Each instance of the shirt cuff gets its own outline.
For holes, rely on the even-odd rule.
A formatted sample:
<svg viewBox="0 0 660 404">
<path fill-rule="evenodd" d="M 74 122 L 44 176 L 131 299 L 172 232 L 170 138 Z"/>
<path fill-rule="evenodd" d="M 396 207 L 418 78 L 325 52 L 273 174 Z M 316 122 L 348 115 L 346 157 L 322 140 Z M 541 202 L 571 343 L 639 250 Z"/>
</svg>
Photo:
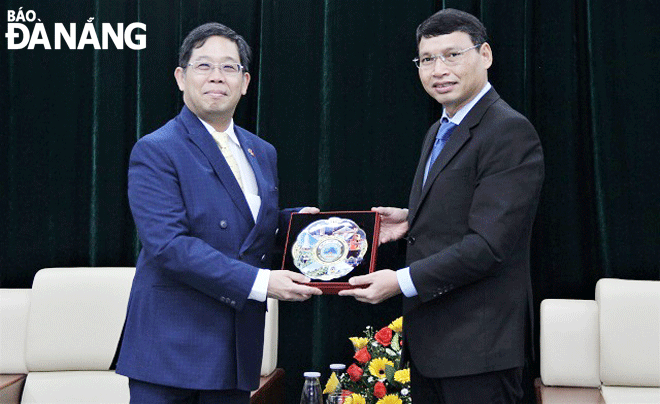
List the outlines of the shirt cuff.
<svg viewBox="0 0 660 404">
<path fill-rule="evenodd" d="M 254 300 L 262 302 L 266 301 L 267 295 L 268 286 L 270 275 L 270 270 L 263 269 L 259 269 L 259 271 L 256 278 L 251 291 L 248 297 L 248 299 Z"/>
<path fill-rule="evenodd" d="M 397 279 L 402 292 L 406 297 L 414 297 L 418 295 L 418 293 L 413 283 L 410 273 L 410 268 L 406 267 L 396 271 Z"/>
</svg>

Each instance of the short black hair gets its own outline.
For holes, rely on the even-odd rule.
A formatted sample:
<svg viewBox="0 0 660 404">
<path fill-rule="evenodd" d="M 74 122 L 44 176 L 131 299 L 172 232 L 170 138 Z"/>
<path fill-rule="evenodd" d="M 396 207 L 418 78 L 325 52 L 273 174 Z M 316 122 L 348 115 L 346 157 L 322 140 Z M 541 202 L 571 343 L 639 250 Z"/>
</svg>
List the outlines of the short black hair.
<svg viewBox="0 0 660 404">
<path fill-rule="evenodd" d="M 248 71 L 249 64 L 252 54 L 249 46 L 243 37 L 230 28 L 222 24 L 216 22 L 212 22 L 201 25 L 194 29 L 187 35 L 182 44 L 179 51 L 179 66 L 183 68 L 187 67 L 193 50 L 203 46 L 205 42 L 209 37 L 216 36 L 224 37 L 236 43 L 239 52 L 240 62 L 244 67 L 244 71 Z"/>
<path fill-rule="evenodd" d="M 466 12 L 450 8 L 439 11 L 431 16 L 419 25 L 416 31 L 416 39 L 418 47 L 422 38 L 428 38 L 441 35 L 450 34 L 457 31 L 464 32 L 470 36 L 473 45 L 481 44 L 487 41 L 487 34 L 486 29 L 482 22 L 474 16 Z"/>
</svg>

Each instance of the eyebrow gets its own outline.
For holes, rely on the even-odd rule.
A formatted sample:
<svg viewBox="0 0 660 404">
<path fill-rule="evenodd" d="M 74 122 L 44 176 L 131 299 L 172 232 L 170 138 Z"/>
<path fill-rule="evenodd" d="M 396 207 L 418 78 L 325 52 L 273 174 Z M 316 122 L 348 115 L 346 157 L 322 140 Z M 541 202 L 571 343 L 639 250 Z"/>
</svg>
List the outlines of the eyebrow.
<svg viewBox="0 0 660 404">
<path fill-rule="evenodd" d="M 436 53 L 426 52 L 420 53 L 419 57 L 420 56 L 424 56 L 431 55 L 444 54 L 446 53 L 459 51 L 465 49 L 459 46 L 451 46 L 449 47 L 441 50 L 440 52 Z"/>
<path fill-rule="evenodd" d="M 201 55 L 194 59 L 194 61 L 208 61 L 213 62 L 217 59 L 212 58 L 214 57 L 203 55 Z M 223 63 L 231 61 L 231 62 L 240 63 L 240 61 L 230 56 L 227 56 L 220 60 L 219 59 L 219 63 Z"/>
</svg>

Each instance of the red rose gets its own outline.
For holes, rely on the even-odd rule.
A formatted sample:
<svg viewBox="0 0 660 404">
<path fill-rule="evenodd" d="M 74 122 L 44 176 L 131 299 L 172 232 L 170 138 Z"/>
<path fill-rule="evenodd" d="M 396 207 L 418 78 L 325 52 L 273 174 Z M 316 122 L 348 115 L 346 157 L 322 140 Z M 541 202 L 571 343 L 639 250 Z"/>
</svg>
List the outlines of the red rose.
<svg viewBox="0 0 660 404">
<path fill-rule="evenodd" d="M 371 356 L 368 351 L 366 347 L 365 347 L 361 349 L 354 355 L 354 357 L 358 362 L 363 363 L 367 363 L 371 358 Z"/>
<path fill-rule="evenodd" d="M 393 334 L 392 330 L 388 327 L 384 327 L 379 331 L 375 334 L 375 338 L 378 342 L 384 346 L 389 346 L 391 342 Z"/>
<path fill-rule="evenodd" d="M 363 374 L 363 370 L 361 368 L 354 364 L 352 364 L 347 370 L 348 375 L 349 373 L 350 379 L 354 382 L 356 382 L 360 380 Z"/>
<path fill-rule="evenodd" d="M 378 398 L 380 399 L 384 397 L 387 393 L 386 387 L 383 382 L 375 382 L 373 395 Z"/>
</svg>

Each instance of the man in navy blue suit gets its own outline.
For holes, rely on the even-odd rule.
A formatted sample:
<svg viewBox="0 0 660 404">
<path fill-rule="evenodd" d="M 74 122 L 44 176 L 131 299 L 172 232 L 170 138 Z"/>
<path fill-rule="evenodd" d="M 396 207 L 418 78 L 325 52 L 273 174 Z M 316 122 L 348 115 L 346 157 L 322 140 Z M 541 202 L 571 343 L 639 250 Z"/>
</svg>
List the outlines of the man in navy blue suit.
<svg viewBox="0 0 660 404">
<path fill-rule="evenodd" d="M 250 78 L 248 71 L 250 48 L 242 37 L 220 23 L 207 23 L 191 31 L 181 46 L 178 65 L 174 74 L 185 104 L 179 115 L 157 130 L 139 140 L 133 148 L 129 164 L 128 187 L 129 202 L 142 244 L 130 297 L 124 335 L 117 366 L 117 373 L 128 376 L 132 403 L 248 403 L 250 391 L 258 388 L 262 354 L 266 297 L 300 302 L 322 292 L 304 284 L 310 281 L 300 273 L 266 270 L 279 222 L 276 152 L 272 145 L 234 124 L 233 115 L 241 96 L 246 94 Z M 304 213 L 318 212 L 317 208 L 303 208 Z"/>
</svg>

